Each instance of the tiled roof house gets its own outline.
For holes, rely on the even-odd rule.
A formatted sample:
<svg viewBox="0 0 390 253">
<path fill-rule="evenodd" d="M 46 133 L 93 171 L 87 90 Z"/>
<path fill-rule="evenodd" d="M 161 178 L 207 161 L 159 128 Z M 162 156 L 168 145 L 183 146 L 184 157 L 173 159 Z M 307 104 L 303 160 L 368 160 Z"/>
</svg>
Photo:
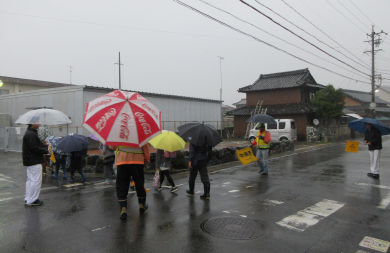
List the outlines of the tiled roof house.
<svg viewBox="0 0 390 253">
<path fill-rule="evenodd" d="M 234 116 L 234 122 L 235 136 L 244 137 L 246 133 L 247 124 L 246 120 L 251 116 L 251 112 L 256 108 L 258 101 L 263 101 L 262 108 L 267 108 L 267 114 L 272 116 L 276 119 L 294 119 L 296 123 L 297 129 L 298 140 L 306 140 L 306 126 L 311 125 L 314 118 L 313 109 L 315 108 L 310 104 L 310 100 L 314 97 L 315 92 L 325 87 L 317 83 L 307 68 L 305 69 L 269 74 L 262 74 L 253 84 L 240 88 L 238 92 L 246 93 L 246 99 L 247 105 L 228 112 L 226 114 Z"/>
</svg>

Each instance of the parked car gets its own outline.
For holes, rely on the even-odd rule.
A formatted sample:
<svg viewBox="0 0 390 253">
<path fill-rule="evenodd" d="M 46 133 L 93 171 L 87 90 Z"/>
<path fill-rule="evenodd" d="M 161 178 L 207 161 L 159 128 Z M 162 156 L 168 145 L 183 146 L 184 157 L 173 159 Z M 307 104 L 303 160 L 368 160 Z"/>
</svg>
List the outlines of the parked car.
<svg viewBox="0 0 390 253">
<path fill-rule="evenodd" d="M 297 132 L 295 122 L 293 119 L 276 119 L 277 123 L 278 124 L 265 124 L 265 126 L 266 130 L 270 132 L 272 141 L 293 140 L 297 140 Z M 251 130 L 250 131 L 249 138 L 250 142 L 253 142 L 257 135 L 258 130 L 256 128 L 258 124 Z"/>
</svg>

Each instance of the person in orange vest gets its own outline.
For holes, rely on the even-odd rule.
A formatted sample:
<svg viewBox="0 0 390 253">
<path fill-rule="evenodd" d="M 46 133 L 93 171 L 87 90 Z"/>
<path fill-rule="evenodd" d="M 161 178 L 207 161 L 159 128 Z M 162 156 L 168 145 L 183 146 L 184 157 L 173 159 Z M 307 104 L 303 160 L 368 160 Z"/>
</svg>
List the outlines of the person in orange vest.
<svg viewBox="0 0 390 253">
<path fill-rule="evenodd" d="M 260 171 L 261 175 L 268 175 L 268 154 L 270 146 L 271 138 L 271 133 L 265 130 L 265 125 L 264 123 L 260 123 L 257 127 L 259 130 L 257 134 L 256 139 L 252 142 L 252 146 L 256 146 L 257 147 L 257 151 L 256 156 L 258 159 L 258 164 L 260 168 Z"/>
<path fill-rule="evenodd" d="M 148 208 L 148 204 L 146 202 L 146 192 L 144 186 L 144 165 L 150 161 L 150 156 L 149 145 L 148 143 L 139 148 L 130 147 L 124 146 L 116 146 L 110 145 L 109 148 L 116 151 L 117 178 L 116 181 L 116 191 L 119 204 L 121 212 L 120 219 L 125 220 L 127 219 L 127 198 L 130 186 L 131 178 L 133 178 L 135 185 L 139 206 L 139 211 L 142 215 Z"/>
</svg>

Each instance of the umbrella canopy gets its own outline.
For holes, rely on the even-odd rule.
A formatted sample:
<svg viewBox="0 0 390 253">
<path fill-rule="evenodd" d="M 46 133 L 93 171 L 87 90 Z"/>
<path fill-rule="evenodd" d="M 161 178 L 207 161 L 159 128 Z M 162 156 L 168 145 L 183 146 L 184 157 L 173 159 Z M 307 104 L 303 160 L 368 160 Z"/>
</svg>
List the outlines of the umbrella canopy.
<svg viewBox="0 0 390 253">
<path fill-rule="evenodd" d="M 164 131 L 163 130 L 161 134 L 155 137 L 151 140 L 149 142 L 152 146 L 158 149 L 162 149 L 171 152 L 184 149 L 185 145 L 185 141 L 179 136 L 174 132 Z"/>
<path fill-rule="evenodd" d="M 79 134 L 74 133 L 65 136 L 56 141 L 56 149 L 61 151 L 62 152 L 67 152 L 67 153 L 75 151 L 79 151 L 87 147 L 89 143 L 87 137 L 84 136 Z"/>
<path fill-rule="evenodd" d="M 87 129 L 105 145 L 114 145 L 135 147 L 139 148 L 146 144 L 148 141 L 161 133 L 161 113 L 159 109 L 140 95 L 138 93 L 115 90 L 115 91 L 93 100 L 87 104 L 86 110 L 84 117 L 83 126 Z"/>
<path fill-rule="evenodd" d="M 24 114 L 18 118 L 15 122 L 17 124 L 33 124 L 52 125 L 69 124 L 73 122 L 62 112 L 57 110 L 42 108 L 44 109 L 39 109 L 30 111 Z"/>
<path fill-rule="evenodd" d="M 373 125 L 372 126 L 380 130 L 380 131 L 382 135 L 386 135 L 390 134 L 390 127 L 384 123 L 379 121 L 375 119 L 365 118 L 360 119 L 354 120 L 348 123 L 348 126 L 352 129 L 358 131 L 358 132 L 363 134 L 366 132 L 367 128 L 365 125 L 365 123 L 369 123 Z"/>
<path fill-rule="evenodd" d="M 182 138 L 186 140 L 189 139 L 189 141 L 193 144 L 197 146 L 202 146 L 206 144 L 212 147 L 216 146 L 218 143 L 222 142 L 222 140 L 219 134 L 215 128 L 211 125 L 203 123 L 197 122 L 191 122 L 189 123 L 188 123 L 178 127 L 179 133 L 179 134 Z M 188 138 L 191 137 L 190 139 Z"/>
<path fill-rule="evenodd" d="M 247 122 L 259 123 L 276 124 L 278 124 L 277 123 L 273 117 L 269 115 L 263 114 L 256 114 L 258 115 L 254 115 L 247 120 Z"/>
<path fill-rule="evenodd" d="M 94 140 L 99 141 L 99 139 L 95 136 L 92 134 L 90 134 L 90 138 Z"/>
<path fill-rule="evenodd" d="M 54 136 L 50 136 L 46 138 L 46 140 L 51 146 L 52 151 L 55 153 L 62 155 L 70 155 L 70 153 L 61 152 L 63 151 L 57 149 L 57 141 L 62 138 L 60 137 Z"/>
</svg>

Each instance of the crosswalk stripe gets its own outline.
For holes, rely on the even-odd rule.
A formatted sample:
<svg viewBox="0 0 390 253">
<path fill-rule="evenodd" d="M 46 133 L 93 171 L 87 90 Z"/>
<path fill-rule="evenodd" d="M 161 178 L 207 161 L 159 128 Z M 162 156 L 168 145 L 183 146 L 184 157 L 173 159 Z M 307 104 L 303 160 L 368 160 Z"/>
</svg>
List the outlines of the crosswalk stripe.
<svg viewBox="0 0 390 253">
<path fill-rule="evenodd" d="M 390 201 L 390 193 L 384 198 L 383 198 L 381 202 L 378 206 L 378 208 L 385 209 L 387 209 L 385 208 L 389 205 Z"/>
<path fill-rule="evenodd" d="M 321 220 L 335 212 L 346 204 L 339 202 L 331 200 L 324 199 L 314 205 L 297 212 L 296 214 L 291 215 L 276 223 L 281 226 L 287 227 L 287 228 L 302 232 L 309 227 L 314 225 Z"/>
</svg>

